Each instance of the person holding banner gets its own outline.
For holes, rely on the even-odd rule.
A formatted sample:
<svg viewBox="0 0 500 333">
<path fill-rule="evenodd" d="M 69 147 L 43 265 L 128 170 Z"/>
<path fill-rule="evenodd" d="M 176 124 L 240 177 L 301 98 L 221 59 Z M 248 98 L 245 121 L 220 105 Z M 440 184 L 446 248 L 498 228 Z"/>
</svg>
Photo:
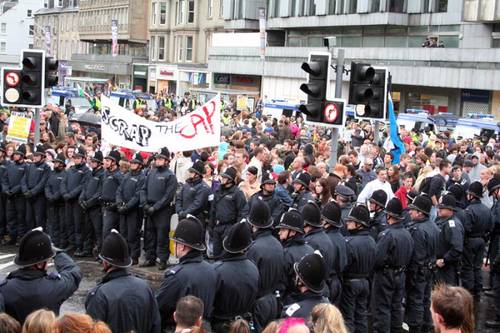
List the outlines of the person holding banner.
<svg viewBox="0 0 500 333">
<path fill-rule="evenodd" d="M 150 267 L 155 266 L 157 257 L 160 259 L 159 270 L 165 270 L 170 254 L 169 243 L 170 221 L 173 211 L 172 206 L 176 192 L 178 183 L 176 178 L 169 168 L 170 154 L 168 148 L 163 148 L 156 155 L 154 159 L 154 166 L 147 175 L 144 185 L 141 192 L 141 202 L 143 207 L 144 213 L 147 217 L 145 229 L 146 230 L 144 242 L 146 254 L 146 260 L 139 266 L 144 267 Z"/>
</svg>

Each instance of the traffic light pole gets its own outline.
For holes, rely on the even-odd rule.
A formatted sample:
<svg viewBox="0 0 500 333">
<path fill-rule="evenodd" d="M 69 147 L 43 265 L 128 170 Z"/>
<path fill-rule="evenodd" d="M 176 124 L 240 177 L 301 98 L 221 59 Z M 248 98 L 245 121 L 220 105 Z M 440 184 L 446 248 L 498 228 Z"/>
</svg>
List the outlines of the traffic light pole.
<svg viewBox="0 0 500 333">
<path fill-rule="evenodd" d="M 343 49 L 337 49 L 336 68 L 336 73 L 335 94 L 335 98 L 342 98 L 342 83 L 343 79 L 345 50 Z M 332 128 L 331 149 L 329 165 L 331 171 L 336 164 L 337 160 L 338 148 L 339 132 L 338 128 Z M 333 54 L 333 50 L 329 51 L 334 55 Z"/>
<path fill-rule="evenodd" d="M 35 121 L 34 143 L 35 148 L 39 143 L 40 141 L 40 115 L 41 109 L 39 108 L 35 108 L 35 113 L 34 117 Z"/>
</svg>

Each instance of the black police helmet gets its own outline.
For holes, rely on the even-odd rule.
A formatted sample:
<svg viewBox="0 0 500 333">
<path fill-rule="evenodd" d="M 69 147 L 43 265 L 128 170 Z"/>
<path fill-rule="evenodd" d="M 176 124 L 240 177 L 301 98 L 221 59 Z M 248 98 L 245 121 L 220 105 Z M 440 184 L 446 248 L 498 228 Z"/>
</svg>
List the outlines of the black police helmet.
<svg viewBox="0 0 500 333">
<path fill-rule="evenodd" d="M 419 195 L 419 192 L 414 189 L 410 190 L 406 195 L 407 198 L 410 204 L 411 203 L 415 200 L 414 199 Z"/>
<path fill-rule="evenodd" d="M 274 223 L 271 217 L 270 210 L 267 204 L 259 198 L 259 199 L 255 200 L 250 210 L 248 218 L 248 222 L 252 225 L 258 228 L 269 228 Z"/>
<path fill-rule="evenodd" d="M 24 144 L 22 144 L 17 147 L 17 148 L 14 152 L 14 154 L 22 155 L 24 157 L 26 154 L 26 145 Z"/>
<path fill-rule="evenodd" d="M 408 207 L 411 210 L 416 210 L 421 212 L 427 215 L 429 215 L 432 207 L 432 202 L 430 198 L 426 195 L 419 195 L 414 199 L 413 203 L 409 204 Z"/>
<path fill-rule="evenodd" d="M 335 201 L 331 201 L 324 205 L 321 212 L 321 216 L 324 221 L 329 224 L 340 229 L 343 225 L 341 217 L 341 209 L 339 205 Z"/>
<path fill-rule="evenodd" d="M 30 231 L 24 235 L 20 242 L 18 253 L 14 260 L 15 264 L 22 267 L 28 267 L 46 261 L 55 256 L 55 253 L 51 245 L 51 241 L 48 235 L 42 231 L 42 228 L 38 228 Z"/>
<path fill-rule="evenodd" d="M 273 177 L 270 171 L 269 171 L 262 173 L 262 179 L 260 187 L 262 188 L 265 184 L 276 184 L 276 182 Z"/>
<path fill-rule="evenodd" d="M 230 167 L 226 169 L 224 173 L 221 174 L 221 177 L 227 178 L 231 180 L 233 182 L 235 182 L 237 174 L 237 170 L 233 167 Z"/>
<path fill-rule="evenodd" d="M 358 223 L 366 227 L 370 227 L 370 215 L 369 211 L 367 207 L 363 205 L 359 205 L 354 207 L 353 207 L 350 212 L 346 219 L 346 221 L 353 221 Z"/>
<path fill-rule="evenodd" d="M 299 174 L 297 178 L 292 182 L 294 183 L 298 183 L 302 185 L 307 188 L 308 188 L 311 180 L 311 175 L 306 172 L 302 172 L 304 173 Z"/>
<path fill-rule="evenodd" d="M 282 216 L 279 224 L 276 228 L 290 229 L 302 234 L 304 233 L 304 222 L 303 218 L 301 214 L 298 210 L 294 209 L 290 209 L 289 211 L 285 212 Z"/>
<path fill-rule="evenodd" d="M 402 215 L 403 208 L 401 202 L 398 198 L 392 198 L 387 204 L 387 205 L 385 209 L 386 214 L 387 214 L 397 219 L 401 219 L 402 218 L 401 213 Z"/>
<path fill-rule="evenodd" d="M 201 176 L 203 176 L 205 173 L 205 164 L 200 160 L 198 160 L 193 163 L 193 165 L 189 169 L 190 172 L 193 172 Z"/>
<path fill-rule="evenodd" d="M 144 159 L 142 155 L 138 152 L 137 152 L 132 156 L 132 160 L 131 158 L 130 163 L 134 163 L 142 165 L 144 164 Z"/>
<path fill-rule="evenodd" d="M 84 148 L 80 146 L 76 148 L 74 153 L 74 157 L 84 157 L 86 156 L 86 152 Z"/>
<path fill-rule="evenodd" d="M 311 201 L 310 201 L 304 205 L 301 212 L 302 216 L 304 220 L 304 225 L 309 225 L 315 227 L 320 227 L 322 226 L 321 221 L 321 212 L 319 207 L 315 202 Z"/>
<path fill-rule="evenodd" d="M 489 180 L 487 187 L 488 189 L 489 195 L 492 195 L 495 190 L 499 188 L 500 188 L 500 174 L 495 174 L 493 178 Z"/>
<path fill-rule="evenodd" d="M 467 192 L 469 194 L 479 199 L 482 198 L 483 194 L 483 185 L 478 181 L 474 181 L 476 182 L 471 183 Z"/>
<path fill-rule="evenodd" d="M 463 186 L 458 183 L 455 183 L 448 187 L 448 192 L 454 196 L 456 200 L 462 200 L 466 192 L 465 191 L 463 187 Z"/>
<path fill-rule="evenodd" d="M 188 215 L 187 218 L 181 220 L 178 225 L 176 229 L 172 238 L 176 242 L 188 246 L 196 250 L 201 251 L 205 251 L 206 247 L 204 243 L 204 239 L 203 228 L 201 223 L 195 216 Z"/>
<path fill-rule="evenodd" d="M 304 285 L 311 291 L 315 293 L 321 293 L 325 287 L 325 283 L 326 267 L 325 262 L 322 256 L 318 250 L 313 253 L 303 256 L 300 261 L 295 263 L 293 267 L 295 272 Z"/>
<path fill-rule="evenodd" d="M 242 223 L 237 223 L 231 227 L 227 235 L 223 241 L 223 247 L 226 252 L 235 254 L 244 252 L 251 246 L 252 242 L 252 234 L 249 223 L 244 222 L 240 222 Z"/>
<path fill-rule="evenodd" d="M 36 146 L 34 150 L 33 155 L 36 155 L 45 156 L 45 152 L 46 152 L 44 145 L 40 144 Z"/>
<path fill-rule="evenodd" d="M 109 263 L 110 265 L 123 268 L 131 266 L 132 262 L 129 252 L 128 246 L 126 241 L 120 233 L 116 230 L 112 229 L 110 233 L 106 236 L 103 242 L 101 251 L 99 255 L 100 259 Z"/>
<path fill-rule="evenodd" d="M 121 159 L 121 155 L 119 151 L 115 150 L 111 150 L 105 158 L 106 159 L 110 159 L 115 161 L 115 163 L 119 163 Z"/>
<path fill-rule="evenodd" d="M 94 154 L 94 155 L 91 160 L 91 161 L 101 163 L 103 163 L 103 155 L 101 151 L 96 151 Z"/>
<path fill-rule="evenodd" d="M 456 210 L 457 205 L 456 200 L 456 198 L 451 194 L 446 194 L 441 197 L 441 202 L 438 204 L 437 208 L 440 209 L 445 209 Z"/>
<path fill-rule="evenodd" d="M 160 152 L 155 155 L 155 158 L 163 158 L 167 160 L 171 159 L 170 158 L 170 153 L 168 148 L 165 147 L 160 149 Z"/>
<path fill-rule="evenodd" d="M 66 163 L 65 161 L 66 159 L 64 155 L 65 154 L 59 153 L 54 159 L 54 160 L 52 161 L 61 163 L 65 165 Z"/>
<path fill-rule="evenodd" d="M 386 206 L 387 200 L 388 197 L 386 192 L 385 191 L 380 189 L 373 192 L 369 200 L 371 202 L 383 208 Z"/>
</svg>

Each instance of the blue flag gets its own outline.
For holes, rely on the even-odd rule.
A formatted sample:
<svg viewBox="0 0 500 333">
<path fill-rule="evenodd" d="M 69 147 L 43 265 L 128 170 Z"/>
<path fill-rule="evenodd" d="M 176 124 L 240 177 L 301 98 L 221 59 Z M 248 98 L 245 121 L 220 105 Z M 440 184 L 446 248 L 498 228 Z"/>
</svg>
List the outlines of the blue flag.
<svg viewBox="0 0 500 333">
<path fill-rule="evenodd" d="M 405 153 L 405 146 L 401 139 L 399 135 L 398 127 L 394 110 L 394 106 L 390 92 L 388 95 L 388 114 L 390 126 L 390 140 L 395 147 L 391 150 L 393 157 L 392 165 L 400 163 L 400 158 L 401 154 Z"/>
</svg>

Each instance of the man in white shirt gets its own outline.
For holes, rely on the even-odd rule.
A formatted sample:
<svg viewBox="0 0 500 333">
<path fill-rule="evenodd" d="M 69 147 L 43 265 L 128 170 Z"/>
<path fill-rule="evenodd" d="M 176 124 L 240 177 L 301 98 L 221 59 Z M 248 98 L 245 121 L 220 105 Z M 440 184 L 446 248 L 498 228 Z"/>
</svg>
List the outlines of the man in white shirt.
<svg viewBox="0 0 500 333">
<path fill-rule="evenodd" d="M 383 167 L 378 167 L 376 170 L 376 174 L 377 178 L 375 180 L 368 182 L 361 192 L 358 197 L 357 202 L 360 203 L 366 204 L 367 201 L 371 196 L 373 192 L 380 189 L 385 191 L 387 194 L 388 200 L 392 199 L 394 196 L 391 186 L 389 182 L 387 182 L 387 170 Z"/>
</svg>

